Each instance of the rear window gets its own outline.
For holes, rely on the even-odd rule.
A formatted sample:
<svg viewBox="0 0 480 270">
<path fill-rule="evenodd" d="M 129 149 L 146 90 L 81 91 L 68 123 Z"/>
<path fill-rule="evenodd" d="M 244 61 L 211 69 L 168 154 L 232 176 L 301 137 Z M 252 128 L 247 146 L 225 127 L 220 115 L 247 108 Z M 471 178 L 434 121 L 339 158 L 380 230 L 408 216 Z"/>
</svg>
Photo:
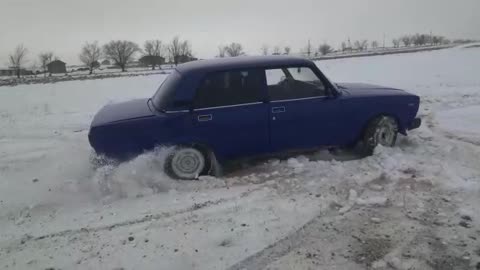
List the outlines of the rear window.
<svg viewBox="0 0 480 270">
<path fill-rule="evenodd" d="M 161 110 L 166 109 L 171 100 L 173 95 L 181 80 L 181 76 L 178 71 L 174 70 L 163 82 L 158 89 L 152 98 L 152 101 L 155 108 Z"/>
<path fill-rule="evenodd" d="M 262 100 L 263 71 L 259 70 L 241 70 L 237 71 L 219 72 L 208 74 L 202 82 L 197 90 L 196 97 L 194 103 L 194 108 L 204 108 L 242 104 L 256 102 Z"/>
</svg>

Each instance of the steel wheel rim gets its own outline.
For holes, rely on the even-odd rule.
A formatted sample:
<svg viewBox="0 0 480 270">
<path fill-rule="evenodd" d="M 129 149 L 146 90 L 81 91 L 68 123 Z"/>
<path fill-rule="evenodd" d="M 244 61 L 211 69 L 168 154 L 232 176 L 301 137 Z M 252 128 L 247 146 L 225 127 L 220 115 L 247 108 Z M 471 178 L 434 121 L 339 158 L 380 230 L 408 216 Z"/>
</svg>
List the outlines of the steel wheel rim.
<svg viewBox="0 0 480 270">
<path fill-rule="evenodd" d="M 384 117 L 379 123 L 377 130 L 375 135 L 376 143 L 385 146 L 391 146 L 394 144 L 396 136 L 398 130 L 396 122 L 394 119 L 388 117 Z"/>
<path fill-rule="evenodd" d="M 181 149 L 176 151 L 173 155 L 172 162 L 172 169 L 175 174 L 181 178 L 190 179 L 198 178 L 204 168 L 205 164 L 205 160 L 201 152 L 195 149 L 191 148 Z"/>
</svg>

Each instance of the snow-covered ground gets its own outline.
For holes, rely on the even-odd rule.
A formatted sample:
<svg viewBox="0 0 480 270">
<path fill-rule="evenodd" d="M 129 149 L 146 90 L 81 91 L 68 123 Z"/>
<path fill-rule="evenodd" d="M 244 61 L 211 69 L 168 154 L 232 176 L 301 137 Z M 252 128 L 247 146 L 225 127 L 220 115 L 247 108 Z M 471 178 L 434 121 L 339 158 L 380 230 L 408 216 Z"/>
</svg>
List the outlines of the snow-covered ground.
<svg viewBox="0 0 480 270">
<path fill-rule="evenodd" d="M 15 76 L 0 76 L 0 87 L 5 86 L 13 86 L 21 84 L 40 84 L 61 82 L 65 81 L 82 80 L 102 79 L 109 78 L 124 77 L 143 76 L 161 74 L 167 74 L 171 72 L 172 67 L 169 65 L 165 65 L 160 69 L 153 70 L 150 68 L 140 67 L 142 68 L 128 68 L 124 73 L 118 69 L 111 69 L 95 70 L 93 74 L 89 75 L 89 71 L 76 71 L 65 74 L 51 74 L 51 76 L 43 74 L 35 75 L 37 76 L 31 75 L 24 76 L 19 79 Z"/>
<path fill-rule="evenodd" d="M 164 175 L 161 168 L 165 151 L 160 149 L 117 167 L 92 168 L 89 163 L 90 148 L 87 139 L 88 126 L 95 112 L 106 103 L 152 95 L 166 75 L 159 75 L 0 87 L 0 268 L 17 269 L 198 269 L 475 269 L 480 261 L 480 79 L 480 48 L 454 48 L 431 52 L 322 61 L 317 64 L 332 80 L 375 83 L 406 89 L 421 96 L 422 105 L 419 113 L 424 122 L 421 128 L 401 137 L 394 148 L 378 147 L 374 156 L 362 159 L 340 153 L 336 155 L 323 152 L 281 160 L 269 160 L 234 170 L 222 178 L 205 177 L 198 181 L 174 181 Z"/>
</svg>

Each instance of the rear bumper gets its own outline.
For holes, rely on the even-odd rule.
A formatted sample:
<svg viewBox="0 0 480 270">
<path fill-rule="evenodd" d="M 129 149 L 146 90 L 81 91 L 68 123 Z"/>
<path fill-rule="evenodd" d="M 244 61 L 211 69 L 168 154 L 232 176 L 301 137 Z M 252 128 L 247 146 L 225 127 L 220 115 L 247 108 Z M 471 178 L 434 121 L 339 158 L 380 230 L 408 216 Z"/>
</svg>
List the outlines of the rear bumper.
<svg viewBox="0 0 480 270">
<path fill-rule="evenodd" d="M 408 130 L 412 130 L 420 127 L 421 126 L 421 122 L 422 122 L 420 118 L 415 118 L 411 123 L 408 129 Z"/>
</svg>

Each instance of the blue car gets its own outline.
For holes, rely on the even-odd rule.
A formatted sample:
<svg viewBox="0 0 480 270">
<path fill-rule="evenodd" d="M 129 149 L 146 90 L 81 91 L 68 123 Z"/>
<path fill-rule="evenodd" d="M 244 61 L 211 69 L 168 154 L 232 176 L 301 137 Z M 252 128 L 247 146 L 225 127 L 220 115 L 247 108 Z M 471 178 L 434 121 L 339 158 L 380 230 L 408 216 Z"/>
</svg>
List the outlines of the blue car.
<svg viewBox="0 0 480 270">
<path fill-rule="evenodd" d="M 226 161 L 293 150 L 304 150 L 322 147 L 349 147 L 358 149 L 365 154 L 371 154 L 376 145 L 394 146 L 398 133 L 406 135 L 407 131 L 419 127 L 421 122 L 416 116 L 419 106 L 419 97 L 402 90 L 366 84 L 350 83 L 334 83 L 328 80 L 312 61 L 301 58 L 286 56 L 248 57 L 244 56 L 191 62 L 177 66 L 161 85 L 153 97 L 104 106 L 94 117 L 89 133 L 89 141 L 97 154 L 120 160 L 128 159 L 159 146 L 173 146 L 173 150 L 165 162 L 165 172 L 176 179 L 196 179 L 199 175 L 211 173 L 214 164 L 222 164 Z"/>
</svg>

